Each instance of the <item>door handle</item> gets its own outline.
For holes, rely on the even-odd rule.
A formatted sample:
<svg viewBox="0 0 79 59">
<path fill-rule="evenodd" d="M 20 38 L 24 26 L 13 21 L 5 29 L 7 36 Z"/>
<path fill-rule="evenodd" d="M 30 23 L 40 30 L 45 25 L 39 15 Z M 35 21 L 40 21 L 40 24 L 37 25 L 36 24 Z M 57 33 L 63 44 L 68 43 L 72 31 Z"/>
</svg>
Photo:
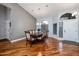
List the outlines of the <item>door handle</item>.
<svg viewBox="0 0 79 59">
<path fill-rule="evenodd" d="M 79 32 L 77 30 L 74 32 Z"/>
<path fill-rule="evenodd" d="M 63 31 L 66 32 L 66 30 Z"/>
</svg>

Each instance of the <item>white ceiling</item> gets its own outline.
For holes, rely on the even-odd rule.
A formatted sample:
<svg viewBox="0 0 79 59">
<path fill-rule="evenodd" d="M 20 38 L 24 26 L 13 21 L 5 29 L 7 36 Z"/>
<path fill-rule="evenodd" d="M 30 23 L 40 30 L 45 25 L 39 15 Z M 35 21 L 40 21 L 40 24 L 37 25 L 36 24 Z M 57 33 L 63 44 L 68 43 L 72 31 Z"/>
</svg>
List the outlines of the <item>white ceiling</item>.
<svg viewBox="0 0 79 59">
<path fill-rule="evenodd" d="M 46 16 L 51 15 L 59 11 L 71 8 L 73 8 L 78 5 L 75 3 L 19 3 L 19 5 L 25 9 L 27 11 L 33 16 L 36 18 L 42 17 Z"/>
</svg>

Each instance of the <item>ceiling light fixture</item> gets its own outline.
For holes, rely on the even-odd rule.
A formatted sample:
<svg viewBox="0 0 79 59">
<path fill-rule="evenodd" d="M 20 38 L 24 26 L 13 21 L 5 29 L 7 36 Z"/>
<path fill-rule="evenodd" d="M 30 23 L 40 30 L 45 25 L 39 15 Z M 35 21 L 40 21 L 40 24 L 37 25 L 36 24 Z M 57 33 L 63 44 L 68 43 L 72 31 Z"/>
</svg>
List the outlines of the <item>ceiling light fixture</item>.
<svg viewBox="0 0 79 59">
<path fill-rule="evenodd" d="M 40 8 L 37 9 L 40 10 Z"/>
<path fill-rule="evenodd" d="M 48 5 L 45 6 L 48 7 Z"/>
<path fill-rule="evenodd" d="M 48 24 L 48 21 L 43 21 L 44 24 Z"/>
<path fill-rule="evenodd" d="M 34 11 L 33 9 L 32 12 Z"/>
</svg>

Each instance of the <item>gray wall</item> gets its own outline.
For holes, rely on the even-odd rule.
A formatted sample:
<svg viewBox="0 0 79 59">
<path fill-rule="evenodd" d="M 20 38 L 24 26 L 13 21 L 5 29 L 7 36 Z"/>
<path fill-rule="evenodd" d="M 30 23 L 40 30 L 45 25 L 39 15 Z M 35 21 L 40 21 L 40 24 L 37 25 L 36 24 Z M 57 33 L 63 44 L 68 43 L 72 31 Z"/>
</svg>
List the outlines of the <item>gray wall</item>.
<svg viewBox="0 0 79 59">
<path fill-rule="evenodd" d="M 23 38 L 25 36 L 24 33 L 25 30 L 35 29 L 36 27 L 36 19 L 32 16 L 30 14 L 17 4 L 13 3 L 3 3 L 2 5 L 9 7 L 11 9 L 10 14 L 10 18 L 9 18 L 11 21 L 11 26 L 10 33 L 10 37 L 13 41 L 13 39 Z"/>
<path fill-rule="evenodd" d="M 6 38 L 6 20 L 7 22 L 6 17 L 6 7 L 4 7 L 0 5 L 0 39 Z"/>
</svg>

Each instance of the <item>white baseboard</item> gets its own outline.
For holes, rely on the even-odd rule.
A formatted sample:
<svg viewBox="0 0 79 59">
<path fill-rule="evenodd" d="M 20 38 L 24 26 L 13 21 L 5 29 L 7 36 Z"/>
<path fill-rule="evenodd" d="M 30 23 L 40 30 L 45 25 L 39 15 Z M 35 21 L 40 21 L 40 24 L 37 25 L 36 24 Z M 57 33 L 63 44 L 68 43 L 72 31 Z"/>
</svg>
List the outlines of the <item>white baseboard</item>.
<svg viewBox="0 0 79 59">
<path fill-rule="evenodd" d="M 57 36 L 54 35 L 50 37 L 56 38 L 58 41 L 66 40 Z M 79 43 L 79 41 L 73 41 L 78 43 Z M 69 39 L 69 41 L 70 41 L 70 40 Z M 71 39 L 71 41 L 72 41 L 72 40 Z"/>
<path fill-rule="evenodd" d="M 51 35 L 53 36 L 48 36 L 51 37 L 56 38 L 58 40 L 63 40 L 63 38 L 61 38 L 56 35 Z"/>
<path fill-rule="evenodd" d="M 26 37 L 22 37 L 24 38 L 21 38 L 10 41 L 11 43 L 15 42 L 26 39 Z"/>
</svg>

